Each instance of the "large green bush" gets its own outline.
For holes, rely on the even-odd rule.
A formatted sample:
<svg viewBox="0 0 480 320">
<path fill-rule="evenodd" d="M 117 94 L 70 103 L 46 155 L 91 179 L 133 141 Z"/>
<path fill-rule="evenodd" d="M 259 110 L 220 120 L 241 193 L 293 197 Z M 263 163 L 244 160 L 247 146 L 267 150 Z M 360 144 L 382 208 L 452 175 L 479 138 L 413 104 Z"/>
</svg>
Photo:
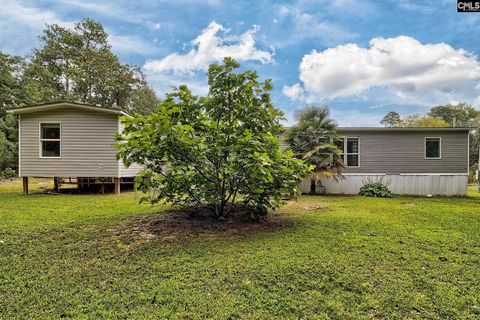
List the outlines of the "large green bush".
<svg viewBox="0 0 480 320">
<path fill-rule="evenodd" d="M 197 206 L 211 209 L 217 217 L 226 216 L 239 200 L 254 209 L 255 214 L 266 214 L 268 210 L 277 208 L 283 198 L 294 196 L 298 191 L 297 183 L 308 174 L 308 167 L 302 160 L 294 159 L 292 151 L 280 150 L 279 141 L 281 112 L 273 107 L 268 93 L 272 88 L 269 80 L 260 83 L 255 71 L 234 72 L 240 65 L 232 59 L 226 58 L 223 65 L 211 65 L 208 72 L 209 94 L 205 97 L 194 96 L 186 86 L 181 86 L 163 100 L 156 111 L 148 116 L 137 115 L 133 118 L 125 119 L 125 129 L 118 139 L 119 156 L 127 166 L 133 163 L 144 164 L 145 170 L 137 179 L 138 188 L 149 195 L 148 200 L 155 202 L 162 200 L 181 206 Z"/>
<path fill-rule="evenodd" d="M 10 114 L 5 114 L 4 117 L 0 116 L 0 172 L 9 168 L 13 170 L 17 169 L 18 157 L 18 127 L 16 117 Z M 0 114 L 3 112 L 0 110 Z"/>
<path fill-rule="evenodd" d="M 372 183 L 368 183 L 361 187 L 360 190 L 359 194 L 363 196 L 372 197 L 390 198 L 392 197 L 392 193 L 391 192 L 386 185 L 380 182 L 374 182 Z"/>
<path fill-rule="evenodd" d="M 3 177 L 3 178 L 12 179 L 16 177 L 17 175 L 15 170 L 9 167 L 0 172 L 0 178 Z"/>
</svg>

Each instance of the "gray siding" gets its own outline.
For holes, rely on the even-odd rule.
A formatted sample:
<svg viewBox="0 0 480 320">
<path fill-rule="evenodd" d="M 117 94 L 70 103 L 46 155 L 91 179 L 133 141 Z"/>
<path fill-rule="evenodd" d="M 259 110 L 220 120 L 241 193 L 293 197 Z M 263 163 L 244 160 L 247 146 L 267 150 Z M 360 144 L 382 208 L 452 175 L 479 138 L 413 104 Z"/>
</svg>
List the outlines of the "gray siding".
<svg viewBox="0 0 480 320">
<path fill-rule="evenodd" d="M 131 165 L 127 168 L 123 163 L 124 162 L 120 160 L 119 162 L 120 168 L 120 173 L 121 177 L 135 177 L 142 168 L 142 166 L 135 163 Z M 119 124 L 119 132 L 123 131 L 123 125 L 120 121 Z"/>
<path fill-rule="evenodd" d="M 20 148 L 21 176 L 42 177 L 96 177 L 117 177 L 119 173 L 119 166 L 116 157 L 116 150 L 112 145 L 114 141 L 114 135 L 118 129 L 118 115 L 66 107 L 53 110 L 22 114 L 20 124 L 20 134 L 21 144 Z M 61 158 L 40 158 L 39 137 L 39 122 L 61 122 Z"/>
<path fill-rule="evenodd" d="M 342 136 L 360 137 L 360 167 L 351 167 L 345 170 L 345 173 L 379 173 L 390 174 L 413 173 L 464 173 L 468 172 L 467 168 L 468 150 L 468 132 L 454 131 L 449 132 L 440 130 L 439 131 L 387 132 L 367 132 L 343 130 L 339 130 L 338 134 Z M 425 143 L 425 137 L 441 137 L 442 141 L 441 146 L 441 159 L 425 159 L 424 153 Z"/>
</svg>

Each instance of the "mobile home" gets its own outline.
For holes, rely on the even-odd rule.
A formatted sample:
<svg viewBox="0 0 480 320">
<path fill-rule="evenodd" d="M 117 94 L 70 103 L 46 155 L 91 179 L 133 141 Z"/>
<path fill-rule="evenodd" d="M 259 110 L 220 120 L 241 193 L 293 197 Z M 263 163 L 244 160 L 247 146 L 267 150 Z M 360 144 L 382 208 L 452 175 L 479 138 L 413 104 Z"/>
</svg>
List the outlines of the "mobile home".
<svg viewBox="0 0 480 320">
<path fill-rule="evenodd" d="M 343 141 L 340 146 L 343 151 L 343 157 L 346 168 L 343 173 L 343 179 L 336 180 L 324 178 L 321 181 L 327 193 L 336 194 L 357 194 L 362 186 L 369 181 L 379 181 L 387 185 L 394 194 L 420 195 L 465 196 L 467 192 L 469 165 L 469 128 L 390 128 L 368 127 L 342 127 L 337 129 L 337 133 L 342 137 Z M 307 178 L 301 185 L 302 192 L 310 192 L 310 183 Z"/>
<path fill-rule="evenodd" d="M 117 160 L 114 137 L 122 128 L 121 117 L 129 115 L 120 110 L 64 101 L 37 105 L 8 111 L 19 116 L 19 176 L 23 178 L 24 188 L 24 193 L 28 193 L 28 177 L 49 177 L 75 183 L 81 190 L 100 183 L 103 191 L 104 184 L 114 186 L 115 192 L 119 194 L 122 183 L 131 183 L 141 167 L 137 165 L 126 168 L 121 161 Z"/>
</svg>

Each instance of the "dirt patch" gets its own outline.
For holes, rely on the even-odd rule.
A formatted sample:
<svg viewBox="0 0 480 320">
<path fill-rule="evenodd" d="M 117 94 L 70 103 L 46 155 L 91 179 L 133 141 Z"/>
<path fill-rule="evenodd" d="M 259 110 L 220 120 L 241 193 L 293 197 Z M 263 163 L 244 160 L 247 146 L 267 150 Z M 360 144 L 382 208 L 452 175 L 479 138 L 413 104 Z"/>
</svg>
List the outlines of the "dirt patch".
<svg viewBox="0 0 480 320">
<path fill-rule="evenodd" d="M 319 212 L 324 212 L 329 211 L 328 207 L 316 204 L 303 203 L 295 201 L 289 201 L 280 210 L 280 212 L 287 212 L 285 213 L 292 212 L 306 211 Z"/>
<path fill-rule="evenodd" d="M 328 209 L 326 208 L 321 206 L 315 205 L 304 205 L 300 208 L 304 211 L 325 211 Z"/>
<path fill-rule="evenodd" d="M 403 205 L 408 206 L 413 206 L 411 207 L 416 206 L 418 205 L 414 203 L 413 203 L 403 203 Z"/>
<path fill-rule="evenodd" d="M 210 216 L 205 216 L 191 215 L 181 211 L 175 210 L 168 211 L 156 214 L 138 221 L 132 226 L 124 226 L 123 234 L 131 235 L 138 240 L 148 241 L 157 240 L 169 242 L 187 238 L 223 238 L 230 236 L 246 237 L 255 234 L 274 232 L 283 229 L 293 227 L 296 223 L 295 219 L 291 216 L 287 214 L 277 214 L 255 220 L 244 214 L 232 214 L 224 219 L 220 220 Z"/>
</svg>

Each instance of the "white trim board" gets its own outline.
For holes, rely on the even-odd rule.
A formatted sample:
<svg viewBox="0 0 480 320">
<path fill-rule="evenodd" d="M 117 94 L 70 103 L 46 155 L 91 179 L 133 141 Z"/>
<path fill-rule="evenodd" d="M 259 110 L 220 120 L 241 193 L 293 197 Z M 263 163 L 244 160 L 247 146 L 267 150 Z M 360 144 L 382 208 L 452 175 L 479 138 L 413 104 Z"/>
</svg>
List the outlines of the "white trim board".
<svg viewBox="0 0 480 320">
<path fill-rule="evenodd" d="M 388 187 L 394 194 L 421 195 L 463 196 L 467 195 L 467 182 L 468 178 L 466 174 L 440 175 L 442 174 L 432 175 L 389 175 L 383 176 L 372 175 L 371 178 L 376 179 L 387 179 Z M 358 194 L 361 188 L 367 181 L 368 176 L 348 176 L 343 179 L 338 180 L 321 178 L 322 183 L 326 189 L 326 192 L 332 194 Z M 302 192 L 307 193 L 310 191 L 310 178 L 305 178 L 299 185 Z"/>
<path fill-rule="evenodd" d="M 18 176 L 21 177 L 21 139 L 21 114 L 19 114 L 18 125 Z"/>
<path fill-rule="evenodd" d="M 428 137 L 424 137 L 424 159 L 427 160 L 441 160 L 442 158 L 442 137 L 436 136 L 426 136 Z M 427 157 L 427 139 L 438 139 L 439 141 L 439 157 Z"/>
<path fill-rule="evenodd" d="M 387 174 L 383 173 L 344 173 L 341 175 L 346 176 L 384 176 Z"/>
<path fill-rule="evenodd" d="M 389 174 L 383 173 L 344 173 L 341 175 L 346 176 L 383 176 L 390 175 L 411 176 L 464 176 L 469 174 L 467 173 L 403 173 L 397 174 L 387 173 Z"/>
<path fill-rule="evenodd" d="M 120 178 L 121 178 L 121 159 L 118 159 L 117 164 L 117 177 Z M 118 115 L 117 118 L 117 133 L 120 133 L 121 124 L 120 115 Z"/>
<path fill-rule="evenodd" d="M 467 173 L 402 173 L 399 175 L 404 176 L 466 176 L 469 174 Z"/>
<path fill-rule="evenodd" d="M 470 133 L 467 133 L 467 168 L 466 166 L 467 170 L 467 174 L 471 173 L 470 172 L 470 164 L 469 166 L 470 158 Z"/>
<path fill-rule="evenodd" d="M 62 157 L 62 125 L 61 121 L 40 121 L 39 124 L 39 134 L 38 138 L 39 144 L 39 158 L 46 159 L 61 159 Z M 60 137 L 59 139 L 42 139 L 42 124 L 57 124 L 59 125 Z M 60 154 L 57 158 L 57 156 L 43 156 L 43 144 L 41 144 L 45 141 L 54 141 L 54 142 L 58 141 L 60 145 L 60 146 L 59 150 Z"/>
<path fill-rule="evenodd" d="M 114 109 L 104 108 L 97 106 L 81 104 L 76 103 L 64 102 L 54 103 L 45 105 L 41 105 L 8 110 L 7 113 L 17 114 L 32 113 L 42 111 L 52 110 L 64 107 L 70 107 L 99 112 L 115 114 L 118 114 L 126 116 L 131 117 L 130 115 L 121 110 Z"/>
<path fill-rule="evenodd" d="M 343 142 L 343 152 L 340 154 L 343 155 L 343 163 L 345 164 L 346 168 L 360 168 L 361 166 L 360 138 L 361 137 L 357 135 L 355 136 L 342 136 Z M 349 153 L 347 152 L 348 148 L 348 139 L 357 139 L 357 144 L 358 152 L 356 153 Z M 348 166 L 348 155 L 356 155 L 357 157 L 357 161 L 358 165 L 356 166 Z"/>
</svg>

